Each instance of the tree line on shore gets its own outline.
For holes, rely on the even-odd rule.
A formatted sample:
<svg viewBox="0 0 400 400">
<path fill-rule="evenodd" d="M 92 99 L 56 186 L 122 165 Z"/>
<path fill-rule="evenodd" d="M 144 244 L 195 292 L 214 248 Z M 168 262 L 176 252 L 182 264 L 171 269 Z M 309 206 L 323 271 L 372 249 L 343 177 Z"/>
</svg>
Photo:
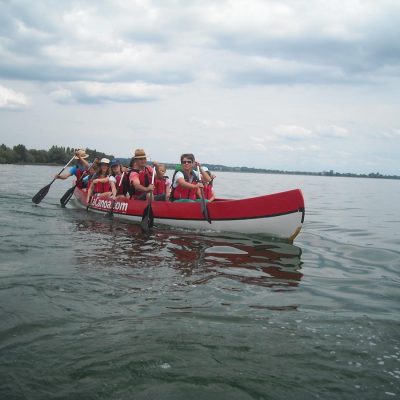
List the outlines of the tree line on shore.
<svg viewBox="0 0 400 400">
<path fill-rule="evenodd" d="M 71 158 L 74 152 L 74 148 L 70 147 L 53 146 L 48 150 L 27 149 L 23 144 L 19 144 L 10 148 L 3 144 L 0 144 L 0 164 L 52 164 L 59 165 L 66 164 Z M 115 157 L 92 149 L 86 148 L 85 151 L 89 154 L 91 159 L 105 157 L 111 159 Z"/>
<path fill-rule="evenodd" d="M 0 164 L 45 164 L 62 165 L 67 163 L 71 158 L 74 151 L 72 147 L 53 146 L 48 150 L 27 149 L 24 145 L 19 144 L 10 148 L 3 144 L 0 144 Z M 394 179 L 400 179 L 399 175 L 384 175 L 377 172 L 366 174 L 344 173 L 335 172 L 334 170 L 319 172 L 293 171 L 286 171 L 271 169 L 267 169 L 243 167 L 232 167 L 221 165 L 205 164 L 210 170 L 215 171 L 241 172 L 250 173 L 288 174 L 295 175 L 333 176 L 367 178 Z M 86 148 L 85 150 L 90 156 L 90 161 L 97 157 L 100 159 L 104 157 L 111 159 L 115 157 L 93 149 Z M 175 169 L 175 164 L 166 163 L 167 169 Z M 120 158 L 120 161 L 127 165 L 130 159 Z"/>
</svg>

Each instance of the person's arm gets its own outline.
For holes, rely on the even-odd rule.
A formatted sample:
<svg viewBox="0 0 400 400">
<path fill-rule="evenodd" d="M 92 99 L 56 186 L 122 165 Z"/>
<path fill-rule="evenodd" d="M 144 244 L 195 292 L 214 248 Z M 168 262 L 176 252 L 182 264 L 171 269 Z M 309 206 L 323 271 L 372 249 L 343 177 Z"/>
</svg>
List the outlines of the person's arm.
<svg viewBox="0 0 400 400">
<path fill-rule="evenodd" d="M 110 177 L 106 177 L 102 178 L 97 178 L 93 180 L 93 183 L 106 183 L 110 181 L 109 178 Z"/>
<path fill-rule="evenodd" d="M 56 174 L 54 178 L 56 179 L 60 179 L 64 180 L 68 178 L 73 175 L 71 172 L 67 172 L 63 174 Z"/>
<path fill-rule="evenodd" d="M 115 184 L 115 180 L 109 180 L 110 186 L 111 186 L 112 196 L 114 198 L 116 198 L 117 192 L 116 186 Z"/>
<path fill-rule="evenodd" d="M 89 169 L 90 167 L 89 163 L 88 162 L 88 161 L 80 156 L 80 154 L 78 150 L 75 151 L 75 156 L 78 157 L 79 160 L 81 164 L 84 168 L 85 169 Z"/>
<path fill-rule="evenodd" d="M 169 180 L 167 180 L 166 183 L 166 199 L 169 199 L 171 191 L 171 184 Z"/>
<path fill-rule="evenodd" d="M 211 202 L 215 200 L 215 194 L 213 188 L 211 188 L 211 195 L 210 199 L 207 200 L 210 202 Z"/>
<path fill-rule="evenodd" d="M 198 162 L 195 163 L 195 164 L 197 168 L 197 164 L 199 166 L 200 170 L 201 177 L 197 177 L 200 179 L 204 182 L 208 182 L 212 179 L 211 178 L 202 168 L 201 164 Z"/>
<path fill-rule="evenodd" d="M 87 190 L 87 203 L 89 204 L 91 198 L 93 193 L 94 188 L 94 184 L 93 180 L 89 182 L 91 183 L 90 184 L 88 189 Z"/>
<path fill-rule="evenodd" d="M 140 184 L 139 176 L 138 175 L 134 175 L 131 181 L 133 184 L 136 190 L 144 192 L 150 192 L 154 190 L 154 185 L 150 185 L 146 187 Z"/>
<path fill-rule="evenodd" d="M 204 185 L 200 182 L 194 184 L 184 181 L 186 180 L 182 177 L 180 178 L 178 178 L 176 182 L 177 182 L 178 185 L 184 188 L 191 189 L 195 189 L 204 187 L 202 186 Z"/>
</svg>

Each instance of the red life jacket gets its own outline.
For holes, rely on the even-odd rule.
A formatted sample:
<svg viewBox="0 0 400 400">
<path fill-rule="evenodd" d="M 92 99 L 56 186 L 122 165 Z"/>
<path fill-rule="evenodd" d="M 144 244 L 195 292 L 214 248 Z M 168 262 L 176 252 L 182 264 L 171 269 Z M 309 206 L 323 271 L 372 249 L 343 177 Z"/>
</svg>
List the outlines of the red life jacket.
<svg viewBox="0 0 400 400">
<path fill-rule="evenodd" d="M 153 169 L 148 166 L 144 166 L 146 167 L 138 172 L 139 176 L 139 181 L 142 186 L 147 187 L 151 184 Z M 137 198 L 141 196 L 145 192 L 135 189 L 134 197 Z"/>
<path fill-rule="evenodd" d="M 154 195 L 158 195 L 166 193 L 167 177 L 165 177 L 159 178 L 155 177 L 154 184 Z"/>
<path fill-rule="evenodd" d="M 115 176 L 116 182 L 117 195 L 123 195 L 125 194 L 124 187 L 124 181 L 122 182 L 121 183 L 122 175 L 123 174 Z M 125 173 L 124 176 L 125 178 Z"/>
<path fill-rule="evenodd" d="M 127 174 L 126 173 L 128 183 L 127 184 L 127 191 L 131 199 L 133 198 L 136 191 L 136 190 L 131 180 L 131 174 L 135 172 L 139 173 L 140 172 L 136 169 L 132 169 L 130 170 L 129 170 Z"/>
<path fill-rule="evenodd" d="M 102 193 L 109 192 L 111 191 L 111 187 L 109 182 L 101 183 L 103 182 L 96 182 L 98 183 L 94 184 L 94 193 Z M 101 179 L 105 177 L 103 177 L 96 177 L 93 179 Z"/>
<path fill-rule="evenodd" d="M 76 177 L 76 186 L 81 189 L 83 188 L 83 179 L 84 178 L 80 179 L 85 173 L 85 171 L 80 169 L 81 168 L 77 168 L 76 171 L 75 175 Z"/>
<path fill-rule="evenodd" d="M 212 185 L 204 185 L 203 191 L 204 193 L 204 198 L 208 200 L 213 196 L 213 194 Z"/>
<path fill-rule="evenodd" d="M 173 193 L 172 198 L 173 200 L 186 199 L 196 200 L 197 196 L 197 188 L 185 188 L 179 185 L 179 184 L 174 188 L 172 189 Z M 192 170 L 191 175 L 188 179 L 184 173 L 184 177 L 186 183 L 187 182 L 193 184 L 198 182 L 197 176 L 195 175 L 193 171 Z M 173 182 L 175 177 L 174 175 Z"/>
</svg>

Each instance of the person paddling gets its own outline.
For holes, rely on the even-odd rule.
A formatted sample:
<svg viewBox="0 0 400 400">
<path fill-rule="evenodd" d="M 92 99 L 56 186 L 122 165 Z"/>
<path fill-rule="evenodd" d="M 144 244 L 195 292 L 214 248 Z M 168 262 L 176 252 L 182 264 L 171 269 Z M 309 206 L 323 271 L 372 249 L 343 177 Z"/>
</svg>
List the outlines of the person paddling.
<svg viewBox="0 0 400 400">
<path fill-rule="evenodd" d="M 69 169 L 69 171 L 63 174 L 59 174 L 55 175 L 55 179 L 61 179 L 63 180 L 68 178 L 71 176 L 75 176 L 77 181 L 77 188 L 83 188 L 83 180 L 80 180 L 80 178 L 84 173 L 86 169 L 87 171 L 90 167 L 89 163 L 85 160 L 90 156 L 82 149 L 77 149 L 75 152 L 75 159 L 77 164 Z"/>
<path fill-rule="evenodd" d="M 210 176 L 204 172 L 200 163 L 196 162 L 193 154 L 189 153 L 181 154 L 181 170 L 175 171 L 172 181 L 172 186 L 170 199 L 171 201 L 188 202 L 196 201 L 198 189 L 204 187 L 201 181 L 208 182 L 211 180 Z M 194 168 L 198 165 L 200 168 L 200 177 Z"/>
<path fill-rule="evenodd" d="M 119 197 L 125 197 L 125 196 L 127 192 L 127 186 L 126 184 L 127 180 L 126 176 L 126 172 L 123 172 L 123 169 L 119 160 L 117 159 L 113 159 L 110 164 L 111 170 L 111 176 L 109 177 L 109 181 L 114 183 L 114 184 L 116 188 L 116 196 Z"/>
<path fill-rule="evenodd" d="M 106 158 L 101 158 L 99 166 L 94 178 L 91 182 L 87 192 L 87 203 L 89 204 L 92 195 L 101 195 L 110 196 L 114 198 L 116 197 L 116 187 L 114 182 L 109 180 L 110 170 L 110 160 Z"/>
<path fill-rule="evenodd" d="M 91 164 L 89 169 L 86 173 L 82 180 L 83 182 L 83 188 L 87 188 L 90 186 L 90 182 L 93 178 L 96 173 L 97 165 L 98 167 L 99 160 L 97 157 L 92 164 Z"/>
<path fill-rule="evenodd" d="M 147 165 L 147 155 L 143 149 L 135 149 L 133 160 L 131 162 L 132 169 L 129 175 L 129 180 L 131 187 L 135 192 L 131 191 L 131 198 L 138 200 L 146 200 L 148 194 L 154 190 L 154 185 L 151 184 L 153 169 L 151 166 Z"/>
</svg>

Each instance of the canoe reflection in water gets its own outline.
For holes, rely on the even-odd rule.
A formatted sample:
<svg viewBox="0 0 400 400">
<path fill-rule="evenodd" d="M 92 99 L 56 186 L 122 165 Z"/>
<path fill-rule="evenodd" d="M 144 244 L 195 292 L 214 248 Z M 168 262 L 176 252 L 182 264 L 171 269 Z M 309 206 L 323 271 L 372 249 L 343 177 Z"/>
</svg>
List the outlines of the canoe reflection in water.
<svg viewBox="0 0 400 400">
<path fill-rule="evenodd" d="M 76 228 L 77 232 L 85 232 L 84 238 L 90 236 L 93 240 L 82 243 L 83 239 L 78 239 L 75 247 L 79 265 L 92 265 L 97 268 L 101 266 L 110 268 L 124 267 L 124 274 L 127 266 L 131 269 L 142 269 L 158 267 L 165 267 L 172 268 L 177 271 L 187 279 L 187 283 L 198 285 L 207 283 L 216 278 L 224 278 L 247 284 L 274 288 L 274 290 L 288 290 L 297 287 L 303 275 L 301 271 L 301 249 L 297 246 L 284 242 L 265 238 L 220 234 L 208 234 L 168 229 L 160 229 L 148 236 L 143 235 L 138 225 L 129 225 L 117 222 L 99 221 L 98 219 L 88 218 L 77 223 Z"/>
</svg>

